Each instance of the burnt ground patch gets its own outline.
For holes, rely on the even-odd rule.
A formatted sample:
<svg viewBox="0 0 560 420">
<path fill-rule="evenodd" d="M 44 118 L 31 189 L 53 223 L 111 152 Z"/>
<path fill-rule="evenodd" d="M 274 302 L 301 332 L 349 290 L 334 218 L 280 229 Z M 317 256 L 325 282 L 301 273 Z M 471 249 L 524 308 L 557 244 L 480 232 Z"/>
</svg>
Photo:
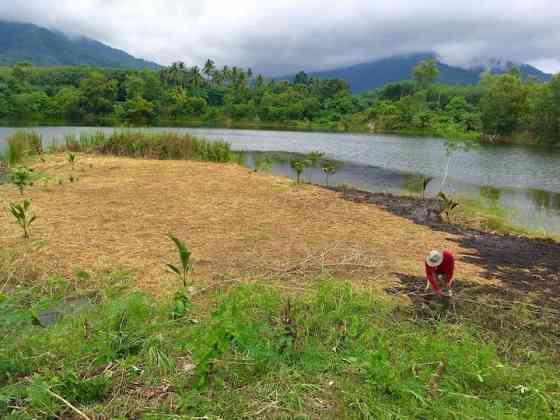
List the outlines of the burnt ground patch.
<svg viewBox="0 0 560 420">
<path fill-rule="evenodd" d="M 517 299 L 530 296 L 535 304 L 551 305 L 560 309 L 560 243 L 553 240 L 532 238 L 481 231 L 451 223 L 446 223 L 442 218 L 437 216 L 438 202 L 434 199 L 422 200 L 418 198 L 399 196 L 383 193 L 373 193 L 350 189 L 337 189 L 346 200 L 361 203 L 371 203 L 392 213 L 429 227 L 435 231 L 453 234 L 448 240 L 455 242 L 465 250 L 458 260 L 483 268 L 482 277 L 493 281 L 498 280 L 500 286 L 490 284 L 484 285 L 467 285 L 458 280 L 455 286 L 456 290 L 472 296 L 492 296 L 510 299 Z M 406 292 L 412 296 L 416 295 L 424 280 L 420 278 L 411 279 L 410 276 L 404 275 L 400 277 L 402 285 L 402 292 Z M 426 211 L 433 208 L 434 212 Z"/>
</svg>

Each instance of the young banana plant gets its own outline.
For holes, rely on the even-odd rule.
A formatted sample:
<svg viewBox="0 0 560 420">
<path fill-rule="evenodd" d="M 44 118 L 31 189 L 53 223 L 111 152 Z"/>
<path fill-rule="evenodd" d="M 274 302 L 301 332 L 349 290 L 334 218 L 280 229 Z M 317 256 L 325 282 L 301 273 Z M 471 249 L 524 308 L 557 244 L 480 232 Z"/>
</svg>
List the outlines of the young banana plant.
<svg viewBox="0 0 560 420">
<path fill-rule="evenodd" d="M 188 286 L 187 285 L 188 275 L 192 270 L 192 266 L 190 260 L 191 253 L 183 241 L 179 240 L 176 236 L 170 233 L 168 235 L 171 240 L 175 243 L 177 250 L 179 254 L 181 267 L 180 268 L 172 264 L 166 264 L 169 269 L 174 273 L 182 280 L 184 287 Z"/>
<path fill-rule="evenodd" d="M 27 239 L 30 237 L 29 233 L 29 229 L 31 225 L 36 219 L 36 215 L 31 212 L 30 208 L 31 204 L 30 200 L 25 199 L 22 203 L 11 203 L 9 207 L 9 211 L 15 218 L 17 223 L 22 229 L 24 233 L 24 238 Z"/>
</svg>

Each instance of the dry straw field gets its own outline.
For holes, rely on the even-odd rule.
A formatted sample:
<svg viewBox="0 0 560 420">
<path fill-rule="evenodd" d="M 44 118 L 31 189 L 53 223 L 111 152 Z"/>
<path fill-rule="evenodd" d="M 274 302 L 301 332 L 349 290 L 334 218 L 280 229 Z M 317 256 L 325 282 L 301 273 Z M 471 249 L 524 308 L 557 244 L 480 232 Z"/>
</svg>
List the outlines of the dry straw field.
<svg viewBox="0 0 560 420">
<path fill-rule="evenodd" d="M 6 210 L 0 211 L 0 247 L 15 250 L 13 263 L 49 275 L 64 275 L 72 279 L 77 269 L 93 273 L 120 270 L 134 272 L 138 288 L 160 296 L 175 290 L 174 278 L 165 269 L 165 263 L 176 261 L 176 252 L 166 233 L 173 232 L 192 249 L 194 271 L 192 277 L 195 286 L 204 288 L 238 280 L 263 279 L 284 287 L 305 288 L 305 281 L 320 272 L 330 273 L 369 286 L 386 287 L 396 283 L 401 276 L 422 276 L 424 254 L 432 248 L 448 248 L 459 256 L 473 252 L 457 245 L 451 234 L 433 231 L 371 205 L 349 202 L 335 192 L 311 185 L 296 185 L 289 179 L 251 171 L 238 165 L 183 161 L 140 160 L 79 154 L 73 171 L 68 163 L 66 154 L 45 155 L 45 161 L 37 165 L 35 169 L 48 176 L 25 191 L 25 196 L 32 198 L 33 208 L 38 217 L 32 228 L 31 241 L 24 241 L 19 230 Z M 481 269 L 473 264 L 459 263 L 458 277 L 466 281 L 493 281 L 481 278 Z M 0 185 L 2 207 L 20 198 L 13 185 Z"/>
</svg>

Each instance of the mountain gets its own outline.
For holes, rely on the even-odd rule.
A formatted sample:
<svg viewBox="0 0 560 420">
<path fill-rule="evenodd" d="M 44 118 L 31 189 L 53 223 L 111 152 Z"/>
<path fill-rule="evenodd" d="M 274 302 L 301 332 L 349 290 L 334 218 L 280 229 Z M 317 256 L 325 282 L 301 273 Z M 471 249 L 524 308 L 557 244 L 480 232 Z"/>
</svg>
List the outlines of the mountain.
<svg viewBox="0 0 560 420">
<path fill-rule="evenodd" d="M 438 60 L 434 54 L 426 53 L 422 54 L 416 54 L 396 56 L 379 60 L 326 71 L 317 71 L 309 73 L 311 77 L 320 79 L 337 78 L 347 81 L 355 94 L 375 89 L 388 83 L 411 79 L 412 71 L 414 67 L 418 62 L 429 59 L 437 59 L 440 74 L 438 82 L 445 84 L 459 85 L 478 84 L 481 73 L 486 70 L 494 74 L 500 74 L 515 66 L 519 69 L 524 78 L 534 76 L 542 81 L 549 80 L 551 75 L 544 73 L 532 66 L 525 64 L 517 65 L 513 63 L 496 61 L 491 62 L 485 67 L 480 66 L 475 68 L 467 69 L 448 65 Z M 274 78 L 274 80 L 293 80 L 293 75 Z"/>
<path fill-rule="evenodd" d="M 58 31 L 54 31 L 31 24 L 0 21 L 0 65 L 7 65 L 23 61 L 29 62 L 41 66 L 56 66 L 89 65 L 112 68 L 141 69 L 147 68 L 158 69 L 159 64 L 134 57 L 124 51 L 112 48 L 100 42 L 83 37 L 70 37 Z"/>
</svg>

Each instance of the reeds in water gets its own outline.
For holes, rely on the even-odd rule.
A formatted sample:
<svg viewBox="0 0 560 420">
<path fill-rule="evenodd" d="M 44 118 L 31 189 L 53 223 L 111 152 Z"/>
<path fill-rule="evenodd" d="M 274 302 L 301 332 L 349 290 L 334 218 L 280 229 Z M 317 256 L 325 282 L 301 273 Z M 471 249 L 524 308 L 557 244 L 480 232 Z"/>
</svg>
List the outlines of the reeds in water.
<svg viewBox="0 0 560 420">
<path fill-rule="evenodd" d="M 8 166 L 12 166 L 23 163 L 24 160 L 28 157 L 43 153 L 42 138 L 38 132 L 24 130 L 26 131 L 17 131 L 8 138 L 6 151 L 3 156 L 3 159 Z"/>
</svg>

